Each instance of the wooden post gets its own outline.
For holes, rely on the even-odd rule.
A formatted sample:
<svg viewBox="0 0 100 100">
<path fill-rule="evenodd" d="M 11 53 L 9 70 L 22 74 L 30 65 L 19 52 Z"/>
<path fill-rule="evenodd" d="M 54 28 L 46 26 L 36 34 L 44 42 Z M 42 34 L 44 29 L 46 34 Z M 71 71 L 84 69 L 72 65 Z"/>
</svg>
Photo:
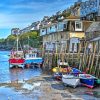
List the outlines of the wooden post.
<svg viewBox="0 0 100 100">
<path fill-rule="evenodd" d="M 93 65 L 95 56 L 96 48 L 97 44 L 96 46 L 96 43 L 94 48 L 92 60 L 90 70 L 90 74 L 92 71 Z"/>
<path fill-rule="evenodd" d="M 81 61 L 80 51 L 81 53 L 81 43 L 80 41 L 79 48 L 77 55 L 77 60 L 79 64 L 78 68 L 79 66 L 79 70 L 81 66 L 80 63 L 81 65 L 80 59 Z"/>
<path fill-rule="evenodd" d="M 96 76 L 97 67 L 99 67 L 99 63 L 100 53 L 100 48 L 98 52 L 98 53 L 96 57 L 97 57 L 96 60 L 96 64 L 94 72 Z M 99 68 L 99 70 L 100 70 L 100 69 Z"/>
<path fill-rule="evenodd" d="M 98 76 L 99 79 L 100 77 L 100 61 L 99 63 L 99 67 L 97 76 Z"/>
<path fill-rule="evenodd" d="M 83 71 L 86 64 L 85 63 L 86 53 L 87 45 L 87 41 L 85 44 L 85 47 L 83 55 L 83 62 L 82 60 L 83 66 Z"/>
</svg>

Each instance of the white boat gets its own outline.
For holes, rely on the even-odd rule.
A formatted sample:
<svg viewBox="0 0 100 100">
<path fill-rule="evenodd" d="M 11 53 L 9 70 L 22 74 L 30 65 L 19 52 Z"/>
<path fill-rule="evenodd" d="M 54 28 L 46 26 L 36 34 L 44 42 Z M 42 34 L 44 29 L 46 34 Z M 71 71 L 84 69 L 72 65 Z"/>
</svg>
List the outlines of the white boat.
<svg viewBox="0 0 100 100">
<path fill-rule="evenodd" d="M 67 75 L 62 75 L 62 81 L 65 86 L 67 86 L 68 85 L 73 87 L 74 88 L 79 85 L 80 81 L 81 80 L 77 77 L 73 75 L 68 74 L 70 75 L 65 74 Z"/>
</svg>

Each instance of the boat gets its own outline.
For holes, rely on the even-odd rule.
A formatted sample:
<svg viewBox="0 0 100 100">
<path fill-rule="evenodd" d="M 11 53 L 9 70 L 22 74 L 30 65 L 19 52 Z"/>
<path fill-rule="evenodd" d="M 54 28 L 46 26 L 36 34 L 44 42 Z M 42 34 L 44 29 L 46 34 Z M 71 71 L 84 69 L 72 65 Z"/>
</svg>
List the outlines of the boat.
<svg viewBox="0 0 100 100">
<path fill-rule="evenodd" d="M 37 52 L 33 50 L 29 50 L 28 53 L 25 54 L 25 63 L 24 61 L 25 68 L 28 68 L 33 67 L 31 68 L 36 67 L 42 67 L 43 63 L 43 58 L 38 56 L 38 52 Z"/>
<path fill-rule="evenodd" d="M 53 78 L 61 81 L 62 79 L 62 73 L 58 72 L 57 72 L 53 74 Z"/>
<path fill-rule="evenodd" d="M 24 56 L 24 54 L 22 49 L 21 47 L 19 51 L 19 44 L 18 46 L 19 42 L 18 35 L 17 36 L 17 44 L 15 48 L 13 48 L 13 51 L 12 49 L 10 54 L 9 61 L 9 67 L 13 67 L 13 66 L 17 67 L 21 66 L 22 67 L 25 61 Z"/>
<path fill-rule="evenodd" d="M 67 74 L 69 75 L 66 74 L 64 75 L 62 75 L 62 81 L 65 86 L 67 86 L 68 85 L 73 87 L 74 88 L 80 84 L 80 80 L 79 77 L 73 76 L 75 75 Z"/>
<path fill-rule="evenodd" d="M 75 76 L 77 76 L 81 73 L 82 73 L 79 69 L 75 68 L 72 68 L 71 73 L 72 74 Z"/>
<path fill-rule="evenodd" d="M 9 59 L 9 64 L 12 65 L 18 66 L 16 65 L 20 66 L 18 65 L 23 65 L 25 61 L 24 59 L 23 52 L 24 51 L 14 51 L 12 55 L 12 52 Z"/>
<path fill-rule="evenodd" d="M 95 87 L 97 83 L 96 84 L 97 78 L 89 74 L 79 74 L 80 81 L 82 85 L 92 89 L 93 88 Z"/>
</svg>

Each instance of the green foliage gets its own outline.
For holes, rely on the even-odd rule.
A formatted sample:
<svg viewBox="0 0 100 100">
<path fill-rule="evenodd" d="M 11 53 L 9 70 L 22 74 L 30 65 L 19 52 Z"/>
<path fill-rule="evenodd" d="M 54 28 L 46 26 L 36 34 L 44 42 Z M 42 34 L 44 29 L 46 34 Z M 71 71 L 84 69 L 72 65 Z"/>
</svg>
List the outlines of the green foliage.
<svg viewBox="0 0 100 100">
<path fill-rule="evenodd" d="M 0 43 L 2 43 L 6 40 L 2 38 L 1 40 L 0 38 Z"/>
<path fill-rule="evenodd" d="M 19 36 L 19 38 L 21 42 L 22 45 L 28 45 L 29 43 L 29 46 L 37 48 L 38 47 L 41 45 L 41 41 L 40 43 L 41 39 L 39 36 L 39 32 L 35 31 L 29 31 L 31 32 L 24 33 Z"/>
<path fill-rule="evenodd" d="M 28 42 L 30 47 L 39 48 L 41 46 L 42 42 L 41 43 L 42 39 L 39 35 L 39 32 L 37 31 L 29 31 L 31 32 L 24 33 L 19 35 L 18 38 L 19 36 L 19 41 L 20 41 L 22 48 L 24 45 L 28 45 Z M 9 48 L 10 45 L 10 48 L 14 48 L 13 47 L 16 41 L 17 36 L 15 35 L 10 35 L 5 39 L 0 39 L 0 44 L 3 44 L 6 48 Z M 8 46 L 9 47 L 7 47 L 7 46 Z"/>
<path fill-rule="evenodd" d="M 65 18 L 69 16 L 70 16 L 71 12 L 65 12 L 61 14 L 63 15 L 62 16 Z"/>
<path fill-rule="evenodd" d="M 5 42 L 12 46 L 13 46 L 16 40 L 16 35 L 9 35 L 5 40 Z"/>
<path fill-rule="evenodd" d="M 16 36 L 14 35 L 9 35 L 6 40 L 11 41 L 9 42 L 14 42 L 16 40 Z"/>
</svg>

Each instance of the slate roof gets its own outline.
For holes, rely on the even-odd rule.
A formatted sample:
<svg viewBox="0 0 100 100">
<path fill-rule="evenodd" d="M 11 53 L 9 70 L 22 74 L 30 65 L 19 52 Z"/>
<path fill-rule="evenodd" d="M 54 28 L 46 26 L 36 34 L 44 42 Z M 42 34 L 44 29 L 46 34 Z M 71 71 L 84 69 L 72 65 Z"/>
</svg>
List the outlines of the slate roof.
<svg viewBox="0 0 100 100">
<path fill-rule="evenodd" d="M 86 33 L 91 32 L 100 32 L 100 22 L 93 22 L 90 26 L 86 31 Z"/>
</svg>

